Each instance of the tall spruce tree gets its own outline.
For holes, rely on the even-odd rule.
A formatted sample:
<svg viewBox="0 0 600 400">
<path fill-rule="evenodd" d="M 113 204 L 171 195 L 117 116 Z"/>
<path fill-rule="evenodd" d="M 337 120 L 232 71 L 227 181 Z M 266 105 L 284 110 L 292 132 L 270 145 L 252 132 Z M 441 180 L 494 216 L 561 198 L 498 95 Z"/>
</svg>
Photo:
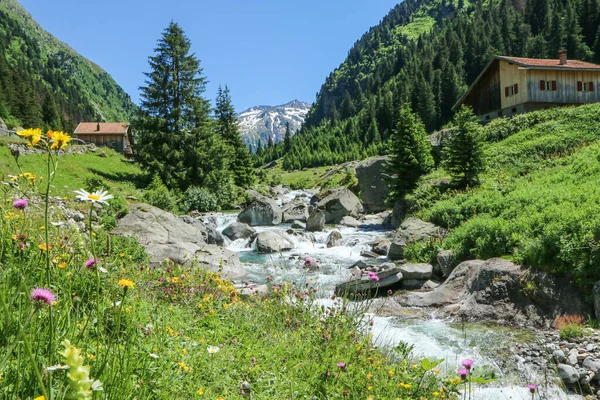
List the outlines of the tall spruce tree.
<svg viewBox="0 0 600 400">
<path fill-rule="evenodd" d="M 289 122 L 286 122 L 286 129 L 284 139 L 284 148 L 286 153 L 291 149 L 292 145 L 292 141 L 290 127 Z"/>
<path fill-rule="evenodd" d="M 481 126 L 474 115 L 471 108 L 463 105 L 454 117 L 454 130 L 449 137 L 448 142 L 443 154 L 443 165 L 447 172 L 451 175 L 453 184 L 461 188 L 471 187 L 477 185 L 479 174 L 485 169 L 483 149 L 483 139 L 481 133 Z"/>
<path fill-rule="evenodd" d="M 392 132 L 390 153 L 391 155 L 386 166 L 387 173 L 390 178 L 390 198 L 393 200 L 403 200 L 406 194 L 415 188 L 419 178 L 433 168 L 434 162 L 431 152 L 431 145 L 427 139 L 427 135 L 424 124 L 418 116 L 413 113 L 409 105 L 404 105 L 400 110 L 397 124 L 395 128 Z"/>
<path fill-rule="evenodd" d="M 227 86 L 223 89 L 219 86 L 215 104 L 216 106 L 214 111 L 215 119 L 215 128 L 216 132 L 224 141 L 228 148 L 228 152 L 230 155 L 230 167 L 233 174 L 234 181 L 236 185 L 246 188 L 252 185 L 255 181 L 254 169 L 252 165 L 252 160 L 249 152 L 241 137 L 238 126 L 235 111 L 232 104 L 230 92 Z"/>
<path fill-rule="evenodd" d="M 134 125 L 139 134 L 138 159 L 141 165 L 152 174 L 158 174 L 168 187 L 184 189 L 191 185 L 201 185 L 208 166 L 203 163 L 204 156 L 215 142 L 210 127 L 210 106 L 207 100 L 202 97 L 205 87 L 206 80 L 202 73 L 199 60 L 190 51 L 191 43 L 179 25 L 171 21 L 158 41 L 154 56 L 149 57 L 150 72 L 146 73 L 145 86 L 140 87 L 142 100 L 139 117 Z"/>
</svg>

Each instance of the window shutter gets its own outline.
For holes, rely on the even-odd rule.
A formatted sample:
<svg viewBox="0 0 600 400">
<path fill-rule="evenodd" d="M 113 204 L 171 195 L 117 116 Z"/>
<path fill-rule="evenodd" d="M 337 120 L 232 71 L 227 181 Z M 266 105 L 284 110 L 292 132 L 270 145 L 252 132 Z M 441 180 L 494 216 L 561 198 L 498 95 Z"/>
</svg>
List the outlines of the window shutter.
<svg viewBox="0 0 600 400">
<path fill-rule="evenodd" d="M 578 92 L 582 92 L 583 88 L 583 85 L 581 81 L 578 81 L 577 84 L 577 90 Z"/>
<path fill-rule="evenodd" d="M 540 90 L 543 91 L 545 90 L 545 82 L 544 80 L 540 80 Z"/>
<path fill-rule="evenodd" d="M 509 87 L 505 87 L 505 97 L 508 97 L 509 95 Z"/>
<path fill-rule="evenodd" d="M 557 81 L 552 81 L 552 91 L 556 91 L 557 89 Z"/>
<path fill-rule="evenodd" d="M 589 82 L 588 90 L 591 92 L 595 91 L 594 90 L 594 82 Z"/>
<path fill-rule="evenodd" d="M 518 84 L 514 84 L 514 93 L 515 95 L 518 94 Z"/>
</svg>

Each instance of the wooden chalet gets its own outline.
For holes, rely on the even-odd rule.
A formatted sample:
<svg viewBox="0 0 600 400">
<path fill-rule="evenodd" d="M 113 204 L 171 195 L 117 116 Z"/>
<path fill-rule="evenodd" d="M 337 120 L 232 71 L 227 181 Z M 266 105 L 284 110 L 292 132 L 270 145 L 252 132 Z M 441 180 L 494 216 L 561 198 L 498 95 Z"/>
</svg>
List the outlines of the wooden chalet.
<svg viewBox="0 0 600 400">
<path fill-rule="evenodd" d="M 567 55 L 565 51 L 560 51 L 558 60 L 525 58 L 497 56 L 490 62 L 453 108 L 455 111 L 463 104 L 471 106 L 481 121 L 485 122 L 498 117 L 509 116 L 531 111 L 566 105 L 577 105 L 600 102 L 600 65 L 576 60 L 567 60 Z"/>
<path fill-rule="evenodd" d="M 127 154 L 132 154 L 131 142 L 130 138 L 129 123 L 125 122 L 113 123 L 83 122 L 78 125 L 74 133 L 74 136 L 88 143 L 93 143 L 99 146 L 103 146 L 110 147 L 119 152 Z"/>
</svg>

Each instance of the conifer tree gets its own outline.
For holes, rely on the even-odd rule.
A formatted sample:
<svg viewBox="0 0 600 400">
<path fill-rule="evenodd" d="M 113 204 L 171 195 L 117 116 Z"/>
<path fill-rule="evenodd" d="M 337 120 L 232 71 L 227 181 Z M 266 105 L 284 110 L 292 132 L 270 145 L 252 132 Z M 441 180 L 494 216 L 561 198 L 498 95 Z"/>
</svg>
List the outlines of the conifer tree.
<svg viewBox="0 0 600 400">
<path fill-rule="evenodd" d="M 483 150 L 483 140 L 481 134 L 481 126 L 474 115 L 471 108 L 463 105 L 454 117 L 454 130 L 450 136 L 446 147 L 443 154 L 443 165 L 447 172 L 451 175 L 453 184 L 458 187 L 463 188 L 475 186 L 478 182 L 478 176 L 485 169 Z"/>
<path fill-rule="evenodd" d="M 286 128 L 284 140 L 284 148 L 286 153 L 289 152 L 292 146 L 292 143 L 291 134 L 289 122 L 286 122 Z"/>
<path fill-rule="evenodd" d="M 431 145 L 427 139 L 427 134 L 423 123 L 418 116 L 413 113 L 409 105 L 405 105 L 400 110 L 397 124 L 395 128 L 392 132 L 390 154 L 390 158 L 386 166 L 387 173 L 390 178 L 390 197 L 394 200 L 402 200 L 408 192 L 415 188 L 420 177 L 431 170 L 434 164 L 433 158 L 431 152 Z"/>
</svg>

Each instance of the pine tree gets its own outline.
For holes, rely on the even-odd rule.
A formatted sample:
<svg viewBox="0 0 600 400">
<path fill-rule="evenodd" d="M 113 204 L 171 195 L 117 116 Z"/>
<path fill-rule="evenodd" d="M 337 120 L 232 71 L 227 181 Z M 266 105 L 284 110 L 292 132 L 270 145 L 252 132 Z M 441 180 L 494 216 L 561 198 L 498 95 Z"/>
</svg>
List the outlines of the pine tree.
<svg viewBox="0 0 600 400">
<path fill-rule="evenodd" d="M 228 148 L 227 155 L 230 160 L 230 169 L 233 174 L 235 184 L 241 187 L 247 188 L 253 184 L 255 180 L 254 170 L 252 164 L 252 160 L 249 152 L 243 141 L 239 131 L 235 111 L 232 104 L 230 92 L 226 85 L 224 90 L 219 86 L 215 103 L 216 105 L 214 112 L 215 118 L 215 131 L 223 140 Z"/>
<path fill-rule="evenodd" d="M 472 187 L 478 183 L 478 176 L 484 169 L 483 140 L 481 134 L 481 127 L 473 113 L 471 108 L 463 105 L 454 117 L 454 130 L 450 136 L 446 147 L 443 154 L 443 166 L 451 176 L 453 184 L 461 188 Z"/>
<path fill-rule="evenodd" d="M 286 153 L 289 152 L 292 146 L 292 141 L 290 127 L 289 122 L 286 122 L 286 128 L 284 140 L 284 148 Z"/>
<path fill-rule="evenodd" d="M 184 191 L 189 185 L 200 185 L 207 169 L 202 163 L 205 154 L 209 149 L 202 147 L 215 142 L 211 136 L 209 116 L 210 108 L 208 101 L 202 97 L 205 87 L 206 80 L 203 76 L 200 64 L 194 54 L 190 54 L 191 43 L 179 25 L 171 21 L 158 41 L 154 56 L 149 57 L 150 72 L 146 74 L 145 86 L 140 87 L 142 100 L 139 115 L 134 125 L 139 134 L 138 159 L 141 165 L 152 174 L 158 174 L 165 184 L 171 188 L 178 187 Z"/>
<path fill-rule="evenodd" d="M 431 152 L 431 145 L 427 139 L 427 134 L 423 123 L 418 116 L 413 113 L 410 106 L 406 105 L 401 108 L 398 121 L 391 138 L 390 158 L 386 166 L 386 170 L 390 178 L 391 199 L 396 200 L 402 200 L 408 192 L 415 188 L 420 177 L 431 170 L 434 164 L 433 158 Z"/>
<path fill-rule="evenodd" d="M 267 146 L 268 149 L 272 149 L 274 147 L 274 143 L 273 136 L 269 135 Z"/>
</svg>

